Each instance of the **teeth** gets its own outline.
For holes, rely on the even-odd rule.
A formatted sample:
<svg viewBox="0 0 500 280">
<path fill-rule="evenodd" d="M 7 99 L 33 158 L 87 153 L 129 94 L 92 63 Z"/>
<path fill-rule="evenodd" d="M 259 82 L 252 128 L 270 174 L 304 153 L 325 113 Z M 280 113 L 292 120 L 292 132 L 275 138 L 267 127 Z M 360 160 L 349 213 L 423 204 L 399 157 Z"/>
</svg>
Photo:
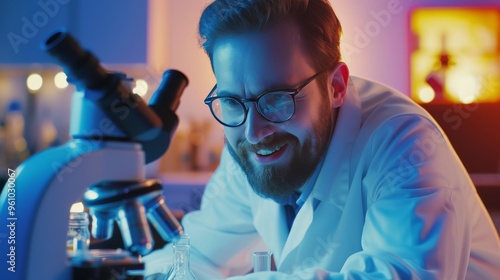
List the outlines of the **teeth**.
<svg viewBox="0 0 500 280">
<path fill-rule="evenodd" d="M 261 149 L 257 151 L 257 154 L 265 156 L 269 155 L 281 149 L 282 147 L 283 146 L 278 146 L 273 149 Z"/>
</svg>

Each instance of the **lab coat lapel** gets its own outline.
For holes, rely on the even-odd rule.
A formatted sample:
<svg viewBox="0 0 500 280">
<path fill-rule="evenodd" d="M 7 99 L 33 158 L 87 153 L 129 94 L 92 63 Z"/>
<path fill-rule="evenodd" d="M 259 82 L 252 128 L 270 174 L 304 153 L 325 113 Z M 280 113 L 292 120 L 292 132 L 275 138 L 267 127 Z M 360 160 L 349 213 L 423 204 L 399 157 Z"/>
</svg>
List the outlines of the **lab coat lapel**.
<svg viewBox="0 0 500 280">
<path fill-rule="evenodd" d="M 307 199 L 305 203 L 301 208 L 297 214 L 294 221 L 284 248 L 283 249 L 282 257 L 278 263 L 279 267 L 289 253 L 298 246 L 303 239 L 313 219 L 313 213 L 314 211 L 312 201 L 311 199 Z"/>
<path fill-rule="evenodd" d="M 256 204 L 254 220 L 254 224 L 257 230 L 263 238 L 265 243 L 269 245 L 269 250 L 273 252 L 274 258 L 277 263 L 281 258 L 283 249 L 288 236 L 288 228 L 286 221 L 285 213 L 283 208 L 284 207 L 269 199 L 258 199 Z"/>
<path fill-rule="evenodd" d="M 337 255 L 338 249 L 342 244 L 336 239 L 338 225 L 343 213 L 338 207 L 331 203 L 327 202 L 320 202 L 313 213 L 312 221 L 307 228 L 299 219 L 295 225 L 296 228 L 301 228 L 301 231 L 296 231 L 292 228 L 291 236 L 285 246 L 282 261 L 278 265 L 279 271 L 287 273 L 292 273 L 297 270 L 307 269 L 311 266 L 321 266 L 329 269 L 333 271 L 340 270 L 343 262 Z M 301 236 L 295 234 L 299 232 L 304 234 Z"/>
</svg>

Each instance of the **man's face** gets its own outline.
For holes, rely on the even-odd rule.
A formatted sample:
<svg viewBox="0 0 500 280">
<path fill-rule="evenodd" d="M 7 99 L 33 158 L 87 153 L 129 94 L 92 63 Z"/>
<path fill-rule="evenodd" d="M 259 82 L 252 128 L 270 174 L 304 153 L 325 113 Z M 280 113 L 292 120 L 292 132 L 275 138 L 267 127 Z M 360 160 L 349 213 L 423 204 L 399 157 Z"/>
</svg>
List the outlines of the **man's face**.
<svg viewBox="0 0 500 280">
<path fill-rule="evenodd" d="M 291 119 L 283 123 L 272 123 L 258 113 L 255 103 L 247 103 L 248 115 L 245 123 L 238 127 L 225 127 L 225 135 L 230 153 L 246 174 L 251 185 L 255 192 L 263 197 L 270 198 L 278 202 L 283 202 L 303 185 L 312 174 L 326 152 L 333 127 L 334 118 L 329 93 L 320 92 L 317 79 L 302 89 L 295 98 L 295 114 Z M 247 33 L 220 38 L 215 42 L 213 52 L 213 66 L 217 81 L 218 96 L 229 95 L 241 98 L 252 98 L 265 91 L 274 88 L 295 88 L 316 73 L 303 46 L 298 28 L 294 24 L 285 23 L 264 32 Z"/>
</svg>

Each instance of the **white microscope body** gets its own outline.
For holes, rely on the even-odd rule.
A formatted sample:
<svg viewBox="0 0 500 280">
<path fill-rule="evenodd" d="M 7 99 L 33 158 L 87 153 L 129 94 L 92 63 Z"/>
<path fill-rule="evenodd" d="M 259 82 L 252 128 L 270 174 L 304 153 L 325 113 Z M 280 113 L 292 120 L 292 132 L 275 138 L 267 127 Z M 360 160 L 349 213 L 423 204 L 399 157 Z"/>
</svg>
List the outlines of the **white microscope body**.
<svg viewBox="0 0 500 280">
<path fill-rule="evenodd" d="M 126 249 L 137 255 L 147 254 L 152 248 L 151 234 L 146 221 L 150 220 L 164 239 L 169 242 L 182 232 L 182 228 L 165 205 L 160 184 L 154 180 L 145 180 L 145 165 L 160 157 L 166 150 L 178 121 L 175 112 L 182 92 L 187 85 L 187 79 L 181 72 L 170 70 L 165 72 L 163 81 L 149 105 L 145 105 L 139 97 L 131 93 L 123 83 L 123 76 L 108 73 L 101 68 L 96 58 L 90 53 L 82 50 L 73 38 L 64 31 L 58 31 L 47 40 L 44 47 L 65 66 L 70 82 L 76 83 L 78 90 L 73 95 L 70 131 L 73 139 L 61 146 L 48 149 L 32 156 L 15 170 L 9 170 L 9 179 L 0 196 L 0 220 L 5 226 L 0 226 L 0 279 L 67 280 L 73 277 L 71 263 L 67 254 L 66 243 L 69 213 L 72 204 L 83 199 L 89 203 L 90 212 L 94 216 L 93 232 L 107 239 L 112 231 L 108 227 L 116 220 L 121 229 Z M 92 191 L 88 190 L 93 186 L 98 186 Z"/>
</svg>

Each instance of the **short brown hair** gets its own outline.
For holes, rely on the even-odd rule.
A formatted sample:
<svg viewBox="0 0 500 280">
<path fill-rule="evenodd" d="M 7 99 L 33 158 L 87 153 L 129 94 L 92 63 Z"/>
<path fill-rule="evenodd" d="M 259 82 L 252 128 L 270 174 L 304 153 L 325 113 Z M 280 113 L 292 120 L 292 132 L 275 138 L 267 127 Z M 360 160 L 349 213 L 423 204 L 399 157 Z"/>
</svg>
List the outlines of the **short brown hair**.
<svg viewBox="0 0 500 280">
<path fill-rule="evenodd" d="M 315 67 L 318 72 L 332 69 L 341 59 L 340 50 L 340 38 L 342 31 L 340 23 L 331 6 L 327 0 L 216 0 L 206 7 L 199 22 L 199 29 L 200 43 L 212 62 L 213 43 L 220 37 L 246 32 L 264 30 L 286 20 L 291 19 L 297 22 L 306 48 Z"/>
</svg>

